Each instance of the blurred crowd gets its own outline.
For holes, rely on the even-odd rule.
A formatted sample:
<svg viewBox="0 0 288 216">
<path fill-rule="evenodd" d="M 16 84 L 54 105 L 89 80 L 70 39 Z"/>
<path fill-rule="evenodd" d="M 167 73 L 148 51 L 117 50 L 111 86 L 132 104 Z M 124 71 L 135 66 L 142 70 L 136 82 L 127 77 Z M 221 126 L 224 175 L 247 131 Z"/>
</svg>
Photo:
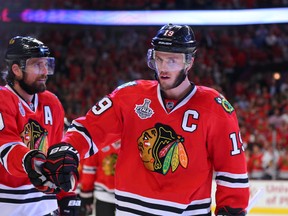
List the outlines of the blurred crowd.
<svg viewBox="0 0 288 216">
<path fill-rule="evenodd" d="M 283 24 L 236 26 L 222 27 L 193 27 L 198 43 L 198 48 L 195 63 L 190 74 L 192 80 L 199 85 L 211 86 L 219 91 L 233 104 L 238 116 L 243 142 L 246 148 L 247 161 L 250 177 L 254 179 L 288 179 L 288 26 Z M 39 25 L 9 24 L 0 26 L 1 36 L 0 44 L 1 70 L 5 71 L 3 59 L 8 40 L 13 36 L 21 34 L 34 36 L 49 45 L 56 59 L 56 73 L 48 80 L 48 89 L 55 93 L 62 102 L 69 120 L 86 113 L 91 106 L 99 99 L 119 85 L 135 79 L 153 79 L 155 73 L 147 67 L 146 60 L 147 49 L 150 48 L 150 39 L 159 27 L 139 27 L 73 26 Z"/>
<path fill-rule="evenodd" d="M 214 9 L 236 9 L 259 8 L 265 8 L 288 7 L 288 0 L 219 0 L 215 1 L 211 0 L 124 0 L 87 0 L 83 1 L 79 0 L 45 0 L 41 1 L 35 0 L 10 0 L 8 1 L 3 1 L 2 7 L 7 7 L 13 9 L 27 8 L 27 4 L 31 8 L 36 9 L 40 8 L 45 9 L 66 9 L 99 10 L 176 10 L 195 10 L 199 9 L 203 10 Z"/>
</svg>

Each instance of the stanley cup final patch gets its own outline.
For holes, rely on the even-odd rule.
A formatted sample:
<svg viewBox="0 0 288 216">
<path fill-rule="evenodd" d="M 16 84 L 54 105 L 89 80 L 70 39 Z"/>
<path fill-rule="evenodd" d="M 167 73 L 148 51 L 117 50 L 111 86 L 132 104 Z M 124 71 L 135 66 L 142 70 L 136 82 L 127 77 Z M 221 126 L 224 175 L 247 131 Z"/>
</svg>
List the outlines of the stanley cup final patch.
<svg viewBox="0 0 288 216">
<path fill-rule="evenodd" d="M 134 109 L 137 115 L 142 119 L 146 119 L 151 117 L 154 113 L 154 111 L 149 106 L 151 102 L 151 100 L 150 100 L 146 98 L 145 97 L 143 104 L 139 105 L 136 104 L 136 105 L 135 109 Z"/>
</svg>

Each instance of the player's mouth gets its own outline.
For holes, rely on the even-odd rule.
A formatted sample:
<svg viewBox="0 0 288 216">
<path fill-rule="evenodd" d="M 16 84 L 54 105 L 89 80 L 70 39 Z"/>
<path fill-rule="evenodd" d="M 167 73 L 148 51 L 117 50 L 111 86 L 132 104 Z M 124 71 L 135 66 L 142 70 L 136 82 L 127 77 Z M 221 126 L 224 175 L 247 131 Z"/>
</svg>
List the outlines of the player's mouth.
<svg viewBox="0 0 288 216">
<path fill-rule="evenodd" d="M 160 75 L 160 78 L 165 80 L 170 78 L 171 77 L 165 74 L 161 74 L 163 75 Z"/>
<path fill-rule="evenodd" d="M 44 83 L 48 80 L 45 78 L 44 79 L 40 79 L 36 82 Z"/>
<path fill-rule="evenodd" d="M 41 76 L 42 77 L 37 80 L 39 82 L 46 82 L 47 80 L 47 76 Z"/>
</svg>

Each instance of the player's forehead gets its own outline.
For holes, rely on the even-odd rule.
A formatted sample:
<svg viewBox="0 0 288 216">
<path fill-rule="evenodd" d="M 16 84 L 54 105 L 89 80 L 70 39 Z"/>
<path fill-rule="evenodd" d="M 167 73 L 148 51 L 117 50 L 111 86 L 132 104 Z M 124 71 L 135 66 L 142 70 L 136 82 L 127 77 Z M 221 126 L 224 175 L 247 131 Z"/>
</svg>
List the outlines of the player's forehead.
<svg viewBox="0 0 288 216">
<path fill-rule="evenodd" d="M 37 58 L 31 58 L 27 59 L 26 63 L 30 64 L 39 63 L 43 62 L 43 63 L 47 62 L 47 57 L 41 57 Z"/>
<path fill-rule="evenodd" d="M 163 59 L 167 59 L 171 58 L 176 59 L 183 59 L 184 55 L 184 53 L 177 53 L 167 52 L 159 51 L 155 51 L 155 57 L 158 57 Z"/>
</svg>

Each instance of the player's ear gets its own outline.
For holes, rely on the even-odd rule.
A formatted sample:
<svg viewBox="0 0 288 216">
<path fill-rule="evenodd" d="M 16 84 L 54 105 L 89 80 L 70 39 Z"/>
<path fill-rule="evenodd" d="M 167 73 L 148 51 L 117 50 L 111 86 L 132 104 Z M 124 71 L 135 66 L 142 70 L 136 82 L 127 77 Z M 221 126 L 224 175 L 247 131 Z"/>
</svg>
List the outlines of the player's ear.
<svg viewBox="0 0 288 216">
<path fill-rule="evenodd" d="M 192 68 L 194 61 L 194 57 L 192 57 L 187 67 L 186 71 L 188 71 Z"/>
<path fill-rule="evenodd" d="M 13 73 L 14 73 L 16 78 L 22 78 L 22 71 L 18 64 L 13 64 L 11 68 L 12 68 Z"/>
</svg>

